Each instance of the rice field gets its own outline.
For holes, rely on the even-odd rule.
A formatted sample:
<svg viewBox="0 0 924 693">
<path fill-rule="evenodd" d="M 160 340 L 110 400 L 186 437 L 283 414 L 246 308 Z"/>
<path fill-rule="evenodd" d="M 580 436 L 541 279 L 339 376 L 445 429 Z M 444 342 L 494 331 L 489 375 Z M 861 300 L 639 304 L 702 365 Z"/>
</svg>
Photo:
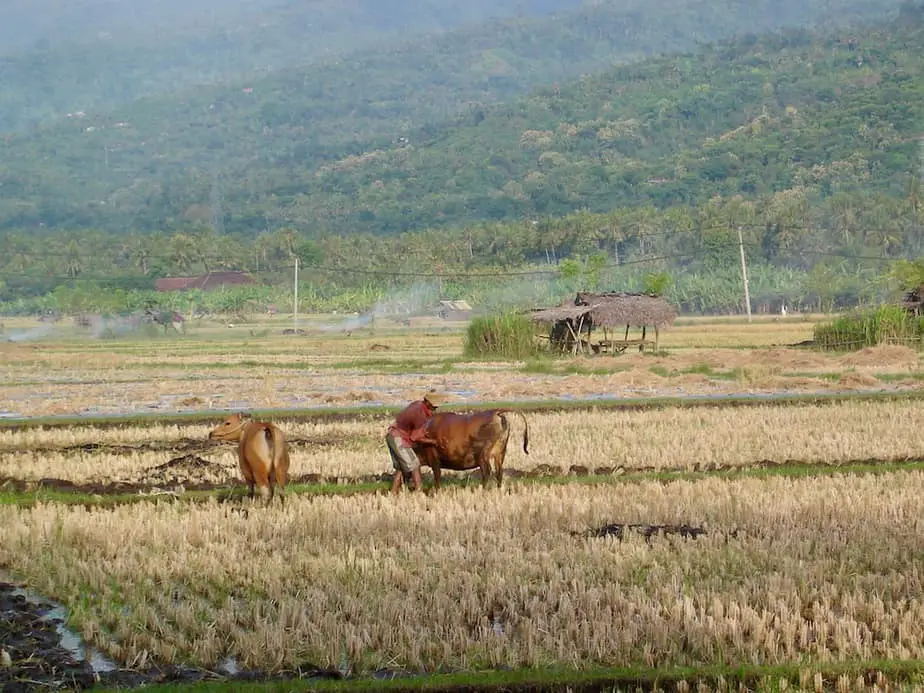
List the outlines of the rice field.
<svg viewBox="0 0 924 693">
<path fill-rule="evenodd" d="M 667 407 L 650 411 L 626 411 L 607 409 L 529 413 L 531 454 L 521 452 L 522 423 L 514 421 L 505 468 L 509 476 L 539 471 L 548 476 L 657 472 L 726 470 L 764 465 L 830 465 L 924 459 L 924 442 L 919 427 L 921 404 L 915 400 L 840 402 L 800 406 L 767 405 L 744 407 L 698 408 Z M 203 463 L 192 465 L 175 464 L 176 483 L 227 485 L 238 480 L 236 444 L 209 443 L 207 436 L 213 424 L 136 426 L 102 429 L 90 427 L 56 427 L 0 431 L 0 477 L 28 481 L 59 479 L 75 482 L 153 485 L 163 482 L 165 464 L 192 454 Z M 355 482 L 392 471 L 383 436 L 391 419 L 380 415 L 357 419 L 314 423 L 293 421 L 280 424 L 292 445 L 290 474 L 297 479 L 315 476 L 341 483 Z M 469 477 L 469 472 L 447 472 L 447 476 Z"/>
<path fill-rule="evenodd" d="M 495 362 L 466 360 L 462 355 L 463 335 L 459 329 L 385 329 L 284 336 L 257 325 L 242 330 L 191 327 L 188 335 L 139 341 L 75 339 L 0 344 L 0 417 L 96 416 L 218 409 L 303 409 L 336 406 L 398 406 L 433 386 L 450 394 L 457 405 L 528 400 L 602 399 L 665 396 L 725 396 L 740 394 L 861 391 L 866 392 L 921 390 L 924 380 L 920 354 L 907 347 L 879 347 L 849 354 L 822 353 L 783 346 L 811 338 L 814 321 L 802 318 L 744 322 L 690 320 L 665 332 L 658 354 L 631 352 L 616 356 Z"/>
<path fill-rule="evenodd" d="M 123 668 L 194 666 L 214 673 L 229 663 L 271 679 L 309 664 L 362 682 L 379 672 L 419 674 L 566 671 L 670 672 L 688 666 L 675 689 L 915 690 L 924 669 L 924 549 L 924 438 L 920 433 L 920 358 L 904 347 L 881 347 L 851 354 L 824 354 L 783 346 L 812 331 L 811 320 L 753 322 L 689 321 L 662 335 L 663 352 L 552 361 L 472 361 L 461 358 L 462 332 L 380 330 L 373 334 L 232 338 L 219 331 L 145 343 L 79 339 L 3 345 L 0 355 L 0 407 L 19 416 L 159 412 L 216 414 L 170 424 L 141 418 L 116 424 L 0 421 L 0 572 L 67 607 L 70 628 Z M 446 473 L 451 482 L 439 493 L 388 495 L 391 464 L 382 439 L 393 409 L 432 387 L 451 393 L 453 411 L 488 402 L 587 401 L 580 407 L 528 410 L 530 455 L 520 449 L 521 424 L 514 420 L 503 489 L 481 489 L 476 473 Z M 290 440 L 292 486 L 285 503 L 264 508 L 226 492 L 241 485 L 234 446 L 209 443 L 206 434 L 228 408 L 296 409 L 277 421 Z M 733 407 L 722 395 L 854 393 L 840 401 L 764 403 Z M 641 398 L 717 395 L 711 406 L 664 404 L 644 409 L 595 405 L 600 399 Z M 621 536 L 592 536 L 586 531 L 618 524 Z M 321 405 L 344 408 L 338 416 L 310 416 Z M 759 674 L 737 679 L 736 667 L 756 667 Z M 696 528 L 690 537 L 667 530 L 678 526 Z"/>
<path fill-rule="evenodd" d="M 0 519 L 9 528 L 0 561 L 37 588 L 71 603 L 83 634 L 118 659 L 131 662 L 143 652 L 170 663 L 188 660 L 212 667 L 230 653 L 246 666 L 274 670 L 307 660 L 334 667 L 345 661 L 363 673 L 390 666 L 417 671 L 508 666 L 645 664 L 780 663 L 807 656 L 821 660 L 923 658 L 924 576 L 920 562 L 924 473 L 892 475 L 889 484 L 873 476 L 812 479 L 719 480 L 590 487 L 567 486 L 518 488 L 514 493 L 460 489 L 439 496 L 294 499 L 288 506 L 243 514 L 221 505 L 148 504 L 103 510 L 42 505 L 25 512 L 4 507 Z M 697 524 L 709 533 L 697 539 L 582 539 L 571 533 L 612 521 Z"/>
</svg>

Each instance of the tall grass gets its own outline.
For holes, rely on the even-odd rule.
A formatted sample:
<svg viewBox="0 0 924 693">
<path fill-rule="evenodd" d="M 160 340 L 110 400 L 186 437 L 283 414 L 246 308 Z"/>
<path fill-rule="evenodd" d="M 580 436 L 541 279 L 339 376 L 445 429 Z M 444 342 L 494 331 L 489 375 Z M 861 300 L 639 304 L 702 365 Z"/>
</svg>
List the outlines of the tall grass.
<svg viewBox="0 0 924 693">
<path fill-rule="evenodd" d="M 924 332 L 924 318 L 917 318 L 898 306 L 882 306 L 874 309 L 849 313 L 828 322 L 816 324 L 814 331 L 814 339 L 817 346 L 826 350 L 855 350 L 881 344 L 901 344 L 921 348 Z"/>
<path fill-rule="evenodd" d="M 498 357 L 519 359 L 537 355 L 539 350 L 532 322 L 525 316 L 512 313 L 475 318 L 471 321 L 467 330 L 463 353 L 467 357 Z"/>
</svg>

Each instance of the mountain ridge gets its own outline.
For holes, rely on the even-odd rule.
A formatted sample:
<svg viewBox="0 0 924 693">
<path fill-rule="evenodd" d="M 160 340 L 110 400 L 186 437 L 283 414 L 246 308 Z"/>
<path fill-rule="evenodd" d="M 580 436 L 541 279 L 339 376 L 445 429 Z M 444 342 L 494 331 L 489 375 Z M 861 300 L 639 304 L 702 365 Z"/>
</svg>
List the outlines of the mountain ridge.
<svg viewBox="0 0 924 693">
<path fill-rule="evenodd" d="M 183 105 L 171 100 L 150 101 L 96 122 L 78 119 L 25 138 L 8 138 L 10 156 L 0 164 L 0 228 L 49 227 L 168 229 L 213 222 L 230 231 L 243 232 L 294 224 L 321 231 L 354 230 L 388 232 L 530 215 L 564 214 L 582 206 L 604 208 L 626 203 L 646 180 L 663 180 L 646 201 L 663 206 L 706 194 L 735 169 L 734 137 L 723 133 L 746 126 L 769 104 L 774 121 L 755 121 L 757 129 L 797 123 L 784 101 L 815 103 L 814 90 L 830 91 L 830 80 L 873 79 L 867 91 L 879 100 L 868 107 L 881 110 L 892 97 L 904 99 L 896 70 L 870 74 L 870 65 L 896 58 L 869 39 L 870 31 L 844 31 L 837 39 L 794 30 L 754 36 L 621 68 L 569 84 L 539 88 L 527 97 L 492 107 L 490 88 L 502 93 L 517 58 L 478 44 L 463 55 L 471 69 L 455 81 L 439 60 L 457 67 L 460 54 L 439 51 L 459 36 L 429 39 L 435 49 L 422 53 L 422 63 L 395 75 L 389 62 L 371 53 L 346 59 L 322 73 L 293 72 L 280 75 L 265 99 L 260 86 L 202 91 Z M 848 74 L 851 47 L 844 43 L 844 66 L 825 57 L 832 44 L 854 34 L 867 63 Z M 708 156 L 694 150 L 691 161 L 658 161 L 666 153 L 676 156 L 698 127 L 698 138 L 718 137 Z M 466 100 L 447 101 L 480 68 L 481 96 L 458 115 Z M 526 32 L 522 37 L 539 56 L 547 56 L 554 45 Z M 625 28 L 622 15 L 613 12 L 610 24 L 595 24 L 589 31 L 617 33 Z M 559 151 L 555 131 L 562 123 L 577 130 L 565 138 L 571 150 Z M 576 45 L 561 26 L 556 28 L 560 51 Z M 736 118 L 744 102 L 729 103 L 722 89 L 758 110 Z M 718 92 L 710 89 L 710 79 L 733 71 Z M 907 58 L 912 82 L 920 77 L 920 62 Z M 725 130 L 705 127 L 717 117 L 710 109 L 721 111 Z M 817 74 L 808 74 L 800 56 L 815 60 Z M 434 158 L 440 142 L 449 142 L 453 151 Z M 582 83 L 608 97 L 606 103 L 581 88 Z M 907 135 L 907 115 L 892 138 Z M 615 79 L 623 91 L 606 95 Z M 792 71 L 779 78 L 773 74 L 781 66 Z M 895 25 L 875 35 L 885 41 Z M 777 176 L 790 175 L 779 160 Z M 762 189 L 760 179 L 751 182 L 754 193 Z M 676 165 L 687 169 L 676 182 Z M 653 142 L 672 127 L 675 134 Z M 445 81 L 439 94 L 434 76 Z M 347 75 L 343 84 L 330 77 Z M 760 96 L 768 83 L 772 93 Z M 759 179 L 759 169 L 746 172 Z"/>
</svg>

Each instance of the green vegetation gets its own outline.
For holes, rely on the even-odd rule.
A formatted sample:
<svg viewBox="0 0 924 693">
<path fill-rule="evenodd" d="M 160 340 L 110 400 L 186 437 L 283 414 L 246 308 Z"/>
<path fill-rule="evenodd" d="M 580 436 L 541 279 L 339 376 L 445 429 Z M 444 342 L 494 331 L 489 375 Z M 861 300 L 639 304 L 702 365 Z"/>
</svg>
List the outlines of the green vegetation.
<svg viewBox="0 0 924 693">
<path fill-rule="evenodd" d="M 920 348 L 924 342 L 924 318 L 917 317 L 900 307 L 884 306 L 875 309 L 859 310 L 840 316 L 829 322 L 817 324 L 814 329 L 814 341 L 818 347 L 828 350 L 856 350 L 881 344 L 901 344 Z"/>
<path fill-rule="evenodd" d="M 504 82 L 509 74 L 537 72 L 537 82 L 555 79 L 547 65 L 517 65 L 518 45 L 530 46 L 533 55 L 551 55 L 550 46 L 568 46 L 568 23 L 552 22 L 538 35 L 524 29 L 508 54 L 504 43 L 463 56 L 439 41 L 428 51 L 418 41 L 405 49 L 421 60 L 410 75 L 386 66 L 387 55 L 344 61 L 332 73 L 318 68 L 274 78 L 244 94 L 240 89 L 200 90 L 182 100 L 141 102 L 105 118 L 72 122 L 9 140 L 0 171 L 4 192 L 0 226 L 9 229 L 32 227 L 191 232 L 203 224 L 250 236 L 279 218 L 321 232 L 391 233 L 490 220 L 558 216 L 581 208 L 601 213 L 618 206 L 653 205 L 660 208 L 706 202 L 716 194 L 756 196 L 802 187 L 822 198 L 861 189 L 893 195 L 906 192 L 921 118 L 922 28 L 910 8 L 899 21 L 874 29 L 817 35 L 796 29 L 745 37 L 690 53 L 657 58 L 570 83 L 545 87 L 525 98 L 498 105 L 468 89 L 454 105 L 434 96 L 459 91 L 447 68 L 488 62 L 476 71 L 481 82 Z M 574 25 L 623 40 L 630 28 L 621 14 L 603 4 L 592 18 L 574 15 Z M 687 27 L 693 15 L 673 14 L 657 19 L 657 33 L 669 31 L 670 17 Z M 356 74 L 370 81 L 341 96 L 330 89 L 353 83 Z M 567 63 L 588 46 L 579 44 L 556 60 Z M 473 36 L 459 36 L 457 45 L 479 45 Z M 457 107 L 474 101 L 477 105 L 455 117 Z M 396 92 L 396 84 L 411 84 L 413 92 Z M 434 99 L 431 108 L 416 105 L 419 99 Z M 364 107 L 356 103 L 353 93 L 363 93 Z M 430 59 L 447 67 L 431 71 Z"/>
<path fill-rule="evenodd" d="M 640 290 L 653 285 L 685 313 L 742 311 L 736 227 L 742 228 L 755 309 L 829 310 L 896 298 L 904 272 L 892 272 L 891 261 L 924 253 L 917 135 L 924 109 L 924 34 L 918 10 L 908 4 L 900 21 L 873 29 L 817 34 L 797 30 L 745 37 L 691 53 L 653 59 L 497 106 L 484 106 L 477 119 L 433 120 L 427 128 L 366 135 L 366 124 L 347 125 L 338 106 L 326 121 L 296 102 L 285 106 L 289 121 L 255 127 L 255 106 L 238 104 L 240 93 L 218 101 L 205 91 L 186 103 L 192 111 L 176 113 L 176 104 L 140 103 L 131 127 L 86 130 L 71 123 L 10 140 L 0 173 L 0 312 L 22 314 L 46 309 L 119 313 L 155 302 L 186 312 L 192 303 L 210 312 L 243 312 L 291 302 L 291 272 L 296 256 L 305 270 L 299 294 L 302 310 L 365 310 L 422 274 L 445 298 L 465 298 L 485 312 L 554 303 L 578 288 Z M 263 285 L 206 296 L 150 294 L 155 277 L 193 274 L 221 268 L 248 269 Z M 296 141 L 304 143 L 307 123 L 306 117 L 330 151 L 293 154 Z M 287 82 L 278 90 L 293 97 L 312 92 Z M 109 151 L 109 171 L 97 165 L 102 150 Z M 410 143 L 393 142 L 396 132 L 405 132 Z M 334 130 L 351 142 L 336 145 Z M 217 137 L 208 153 L 197 148 Z M 212 164 L 228 173 L 217 179 Z M 377 112 L 368 121 L 387 123 Z M 167 119 L 178 127 L 162 132 Z"/>
<path fill-rule="evenodd" d="M 535 334 L 535 326 L 527 316 L 513 313 L 477 318 L 472 320 L 467 329 L 463 354 L 469 358 L 481 358 L 498 357 L 518 359 L 537 355 L 538 346 Z"/>
<path fill-rule="evenodd" d="M 708 364 L 703 363 L 682 369 L 669 369 L 662 365 L 657 364 L 649 367 L 649 371 L 661 377 L 675 377 L 690 374 L 704 375 L 710 378 L 721 379 L 735 379 L 739 376 L 733 371 L 717 371 Z"/>
<path fill-rule="evenodd" d="M 315 0 L 308 6 L 283 0 L 200 0 L 194 3 L 167 2 L 133 5 L 92 0 L 82 3 L 79 12 L 61 0 L 36 0 L 21 7 L 8 7 L 0 33 L 5 91 L 0 96 L 0 130 L 23 129 L 38 122 L 54 121 L 75 110 L 99 113 L 149 95 L 171 93 L 208 84 L 248 79 L 262 85 L 267 72 L 324 61 L 335 63 L 335 56 L 375 46 L 380 54 L 394 52 L 392 45 L 417 32 L 449 30 L 515 14 L 525 24 L 535 15 L 574 6 L 580 0 L 475 0 L 461 4 L 445 0 L 423 0 L 412 5 L 394 0 Z"/>
<path fill-rule="evenodd" d="M 788 478 L 823 477 L 837 475 L 878 475 L 906 471 L 924 471 L 924 460 L 887 460 L 843 460 L 836 463 L 822 463 L 811 461 L 700 470 L 672 470 L 628 471 L 615 474 L 588 473 L 580 475 L 569 474 L 567 468 L 551 473 L 521 476 L 504 482 L 508 485 L 604 484 L 617 485 L 654 481 L 664 482 L 687 481 L 691 482 L 708 478 L 736 479 L 745 478 Z M 247 489 L 240 484 L 232 487 L 207 490 L 189 490 L 175 494 L 171 492 L 149 493 L 92 491 L 46 487 L 30 491 L 0 490 L 0 505 L 13 505 L 25 507 L 48 503 L 104 508 L 139 503 L 164 502 L 247 502 Z M 391 491 L 388 481 L 375 482 L 347 478 L 338 482 L 308 483 L 294 483 L 286 486 L 286 495 L 326 496 L 331 495 L 384 494 Z M 446 488 L 480 486 L 481 481 L 471 475 L 445 477 L 440 484 Z"/>
<path fill-rule="evenodd" d="M 744 688 L 758 692 L 787 690 L 794 687 L 822 685 L 825 689 L 835 688 L 841 676 L 852 683 L 860 679 L 867 683 L 874 683 L 878 672 L 897 690 L 913 690 L 924 681 L 924 662 L 916 660 L 884 660 L 810 664 L 713 666 L 645 668 L 597 668 L 574 670 L 557 668 L 467 672 L 401 677 L 394 679 L 363 679 L 336 681 L 285 681 L 148 685 L 144 690 L 156 693 L 171 691 L 187 691 L 191 693 L 218 693 L 232 689 L 244 693 L 263 693 L 306 690 L 336 693 L 355 693 L 369 691 L 397 693 L 460 691 L 495 692 L 597 690 L 694 690 L 699 684 L 707 689 Z"/>
</svg>

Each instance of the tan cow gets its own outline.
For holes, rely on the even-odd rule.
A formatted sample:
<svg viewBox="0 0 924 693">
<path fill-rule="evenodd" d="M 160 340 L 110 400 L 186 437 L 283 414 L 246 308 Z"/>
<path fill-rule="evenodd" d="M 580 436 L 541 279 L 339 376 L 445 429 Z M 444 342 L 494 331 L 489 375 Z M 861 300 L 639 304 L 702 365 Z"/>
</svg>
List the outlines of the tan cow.
<svg viewBox="0 0 924 693">
<path fill-rule="evenodd" d="M 240 469 L 249 487 L 251 499 L 254 499 L 254 487 L 259 486 L 261 498 L 268 504 L 273 499 L 275 487 L 279 487 L 280 501 L 284 503 L 283 491 L 288 479 L 289 460 L 288 445 L 283 432 L 272 423 L 246 420 L 241 414 L 232 414 L 225 421 L 210 432 L 209 439 L 229 442 L 238 441 L 238 456 Z"/>
</svg>

